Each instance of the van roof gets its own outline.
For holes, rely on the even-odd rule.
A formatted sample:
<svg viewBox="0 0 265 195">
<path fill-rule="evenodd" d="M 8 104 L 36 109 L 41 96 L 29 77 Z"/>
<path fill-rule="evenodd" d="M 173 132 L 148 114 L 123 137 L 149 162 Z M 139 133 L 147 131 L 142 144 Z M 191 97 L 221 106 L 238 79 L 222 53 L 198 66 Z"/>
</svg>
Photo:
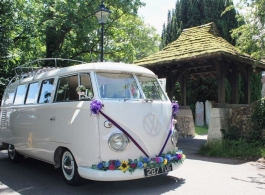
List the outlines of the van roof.
<svg viewBox="0 0 265 195">
<path fill-rule="evenodd" d="M 49 70 L 45 72 L 29 76 L 20 81 L 22 83 L 32 81 L 34 76 L 34 80 L 42 79 L 59 76 L 81 72 L 91 71 L 100 72 L 121 73 L 121 72 L 126 73 L 134 73 L 139 75 L 155 77 L 157 76 L 150 70 L 146 68 L 137 65 L 131 64 L 120 63 L 110 62 L 99 62 L 97 63 L 85 63 L 77 65 L 70 66 L 62 68 L 57 68 Z"/>
</svg>

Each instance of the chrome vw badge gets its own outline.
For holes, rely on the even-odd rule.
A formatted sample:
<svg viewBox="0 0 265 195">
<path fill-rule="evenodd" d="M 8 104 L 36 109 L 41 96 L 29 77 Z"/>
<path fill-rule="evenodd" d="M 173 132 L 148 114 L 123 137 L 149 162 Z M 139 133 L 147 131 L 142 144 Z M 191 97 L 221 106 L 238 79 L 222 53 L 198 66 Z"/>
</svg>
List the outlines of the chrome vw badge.
<svg viewBox="0 0 265 195">
<path fill-rule="evenodd" d="M 151 114 L 147 115 L 144 119 L 144 128 L 148 134 L 152 135 L 150 136 L 155 136 L 159 134 L 161 126 L 161 125 L 157 117 L 153 114 Z"/>
</svg>

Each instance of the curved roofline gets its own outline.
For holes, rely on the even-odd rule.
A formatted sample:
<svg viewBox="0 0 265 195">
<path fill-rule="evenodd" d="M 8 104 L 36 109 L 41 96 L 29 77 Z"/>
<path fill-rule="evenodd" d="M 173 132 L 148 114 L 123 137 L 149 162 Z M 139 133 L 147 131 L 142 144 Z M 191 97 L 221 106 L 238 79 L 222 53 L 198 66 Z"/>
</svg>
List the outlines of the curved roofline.
<svg viewBox="0 0 265 195">
<path fill-rule="evenodd" d="M 142 75 L 154 77 L 157 77 L 152 71 L 144 67 L 135 65 L 134 64 L 130 64 L 111 62 L 102 62 L 98 63 L 85 63 L 77 65 L 69 66 L 68 67 L 52 69 L 46 72 L 38 72 L 40 73 L 34 75 L 34 73 L 27 77 L 21 79 L 20 82 L 21 83 L 48 78 L 61 76 L 64 75 L 68 75 L 77 73 L 82 72 L 87 72 L 91 71 L 98 72 L 122 73 L 134 73 L 138 75 Z"/>
</svg>

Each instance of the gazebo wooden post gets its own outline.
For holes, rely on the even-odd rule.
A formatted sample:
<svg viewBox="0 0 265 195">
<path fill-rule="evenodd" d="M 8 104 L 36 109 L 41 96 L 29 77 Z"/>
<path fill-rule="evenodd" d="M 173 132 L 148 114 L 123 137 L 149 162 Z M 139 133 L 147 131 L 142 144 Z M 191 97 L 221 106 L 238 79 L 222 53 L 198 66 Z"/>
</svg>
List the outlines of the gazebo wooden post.
<svg viewBox="0 0 265 195">
<path fill-rule="evenodd" d="M 179 82 L 180 80 L 181 92 L 181 103 L 184 107 L 185 106 L 187 105 L 186 100 L 186 93 L 188 77 L 189 76 L 187 72 L 186 72 L 180 77 Z"/>
<path fill-rule="evenodd" d="M 233 104 L 238 104 L 239 102 L 239 75 L 238 66 L 236 64 L 232 64 L 232 72 L 230 82 L 232 90 L 231 91 L 232 95 L 231 93 L 231 100 Z"/>
<path fill-rule="evenodd" d="M 215 60 L 214 61 L 216 68 L 217 72 L 218 88 L 218 103 L 223 103 L 224 105 L 225 101 L 225 82 L 226 72 L 228 68 L 227 68 L 225 64 L 219 61 Z"/>
<path fill-rule="evenodd" d="M 244 102 L 245 104 L 249 104 L 250 102 L 250 85 L 251 77 L 253 70 L 252 66 L 246 66 L 245 71 L 246 69 L 244 76 Z"/>
</svg>

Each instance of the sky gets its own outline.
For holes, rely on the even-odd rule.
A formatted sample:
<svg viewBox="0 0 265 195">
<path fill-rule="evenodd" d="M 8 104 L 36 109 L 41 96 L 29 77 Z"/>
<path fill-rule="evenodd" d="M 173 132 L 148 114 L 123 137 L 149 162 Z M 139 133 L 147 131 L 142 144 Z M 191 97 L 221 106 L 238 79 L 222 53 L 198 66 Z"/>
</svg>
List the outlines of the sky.
<svg viewBox="0 0 265 195">
<path fill-rule="evenodd" d="M 177 0 L 142 0 L 142 2 L 146 3 L 146 7 L 142 7 L 138 10 L 139 14 L 137 14 L 141 17 L 142 17 L 146 24 L 148 24 L 156 28 L 158 33 L 161 34 L 163 26 L 163 22 L 164 24 L 167 20 L 167 17 L 168 11 L 173 9 L 174 7 L 175 9 L 175 4 Z"/>
<path fill-rule="evenodd" d="M 142 2 L 146 3 L 146 6 L 145 7 L 141 7 L 138 11 L 139 14 L 138 15 L 144 19 L 145 23 L 150 25 L 156 28 L 157 29 L 157 33 L 160 34 L 162 33 L 163 23 L 166 23 L 168 11 L 173 9 L 174 7 L 175 9 L 175 4 L 177 0 L 142 0 Z M 232 0 L 234 1 L 234 5 L 235 4 L 240 0 Z"/>
</svg>

